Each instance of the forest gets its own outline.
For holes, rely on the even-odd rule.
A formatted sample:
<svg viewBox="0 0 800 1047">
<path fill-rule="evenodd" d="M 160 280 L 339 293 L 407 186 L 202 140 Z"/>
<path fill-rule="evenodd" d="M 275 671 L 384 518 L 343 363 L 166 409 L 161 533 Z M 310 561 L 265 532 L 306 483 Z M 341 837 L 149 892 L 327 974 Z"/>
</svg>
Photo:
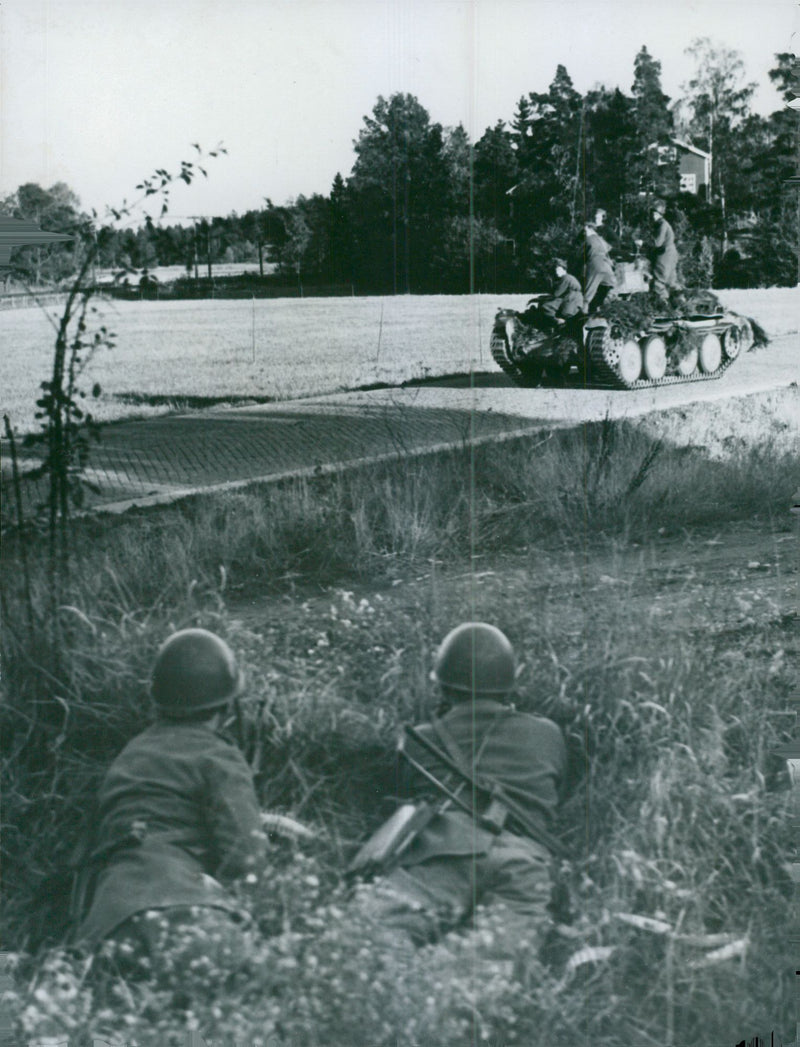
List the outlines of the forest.
<svg viewBox="0 0 800 1047">
<path fill-rule="evenodd" d="M 702 37 L 689 47 L 697 69 L 675 102 L 662 91 L 660 62 L 643 46 L 635 57 L 630 93 L 600 85 L 580 95 L 564 65 L 559 64 L 547 91 L 520 97 L 510 121 L 500 119 L 473 144 L 463 126 L 445 127 L 433 121 L 422 103 L 410 93 L 379 97 L 353 142 L 355 159 L 349 176 L 337 172 L 328 194 L 300 195 L 280 205 L 266 197 L 261 209 L 201 219 L 188 226 L 154 216 L 135 229 L 83 215 L 77 196 L 62 182 L 47 189 L 28 183 L 0 202 L 0 209 L 13 217 L 33 219 L 49 230 L 74 233 L 73 244 L 21 249 L 6 285 L 54 286 L 74 275 L 83 240 L 97 237 L 97 266 L 120 273 L 167 265 L 185 267 L 187 281 L 213 273 L 213 265 L 225 262 L 253 263 L 253 282 L 347 288 L 345 293 L 491 293 L 533 290 L 548 279 L 554 254 L 575 258 L 585 217 L 603 206 L 617 258 L 647 248 L 649 207 L 655 196 L 664 197 L 681 252 L 682 280 L 689 286 L 742 287 L 793 285 L 797 281 L 800 210 L 796 186 L 786 183 L 798 171 L 800 117 L 785 104 L 798 91 L 794 55 L 777 54 L 769 76 L 780 98 L 776 110 L 764 117 L 750 110 L 754 90 L 739 54 Z M 680 187 L 676 141 L 710 155 L 710 182 L 692 193 Z"/>
</svg>

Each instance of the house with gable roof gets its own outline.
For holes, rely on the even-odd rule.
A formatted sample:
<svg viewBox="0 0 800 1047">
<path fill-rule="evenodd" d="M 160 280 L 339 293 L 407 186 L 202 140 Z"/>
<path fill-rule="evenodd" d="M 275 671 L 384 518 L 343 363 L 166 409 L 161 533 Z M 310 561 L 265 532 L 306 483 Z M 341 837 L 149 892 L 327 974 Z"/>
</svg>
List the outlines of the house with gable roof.
<svg viewBox="0 0 800 1047">
<path fill-rule="evenodd" d="M 668 144 L 660 145 L 654 142 L 649 148 L 658 152 L 658 166 L 676 165 L 679 177 L 680 191 L 694 194 L 706 199 L 709 193 L 712 157 L 710 153 L 704 151 L 690 143 L 672 137 Z"/>
</svg>

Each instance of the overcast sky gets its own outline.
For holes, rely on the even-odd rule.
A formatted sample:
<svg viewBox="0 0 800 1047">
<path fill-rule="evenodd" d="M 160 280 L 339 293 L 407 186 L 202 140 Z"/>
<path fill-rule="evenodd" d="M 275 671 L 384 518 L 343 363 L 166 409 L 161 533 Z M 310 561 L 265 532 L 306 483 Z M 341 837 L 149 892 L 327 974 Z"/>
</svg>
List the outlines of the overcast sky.
<svg viewBox="0 0 800 1047">
<path fill-rule="evenodd" d="M 297 194 L 328 193 L 337 170 L 347 177 L 354 159 L 352 143 L 378 96 L 400 91 L 414 93 L 435 121 L 451 126 L 462 122 L 475 142 L 497 120 L 510 120 L 520 95 L 547 89 L 558 63 L 564 63 L 580 92 L 600 83 L 630 91 L 634 57 L 643 43 L 662 64 L 663 89 L 674 98 L 694 70 L 683 49 L 701 35 L 742 52 L 749 78 L 759 83 L 753 108 L 767 114 L 781 103 L 766 74 L 777 51 L 798 51 L 800 8 L 796 0 L 389 0 L 0 0 L 0 196 L 31 180 L 47 186 L 62 180 L 77 192 L 84 207 L 102 209 L 135 196 L 134 185 L 157 166 L 175 167 L 195 140 L 208 149 L 223 141 L 229 155 L 211 164 L 208 182 L 173 195 L 172 214 L 219 214 L 259 207 L 266 196 L 278 204 Z"/>
</svg>

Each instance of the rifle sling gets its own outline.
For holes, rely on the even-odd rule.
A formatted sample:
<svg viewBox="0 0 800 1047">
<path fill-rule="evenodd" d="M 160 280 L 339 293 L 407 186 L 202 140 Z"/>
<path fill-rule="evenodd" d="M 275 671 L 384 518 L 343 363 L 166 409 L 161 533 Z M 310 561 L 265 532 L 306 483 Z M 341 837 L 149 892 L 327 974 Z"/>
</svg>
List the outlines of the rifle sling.
<svg viewBox="0 0 800 1047">
<path fill-rule="evenodd" d="M 485 735 L 473 762 L 470 772 L 466 758 L 455 739 L 439 717 L 431 720 L 431 727 L 443 746 L 449 758 L 462 775 L 480 792 L 484 793 L 491 798 L 495 796 L 506 807 L 510 821 L 526 836 L 540 843 L 557 856 L 566 857 L 566 851 L 562 843 L 546 829 L 533 821 L 505 791 L 501 786 L 490 779 L 478 779 L 477 774 L 477 766 L 490 736 L 505 710 L 497 714 Z"/>
</svg>

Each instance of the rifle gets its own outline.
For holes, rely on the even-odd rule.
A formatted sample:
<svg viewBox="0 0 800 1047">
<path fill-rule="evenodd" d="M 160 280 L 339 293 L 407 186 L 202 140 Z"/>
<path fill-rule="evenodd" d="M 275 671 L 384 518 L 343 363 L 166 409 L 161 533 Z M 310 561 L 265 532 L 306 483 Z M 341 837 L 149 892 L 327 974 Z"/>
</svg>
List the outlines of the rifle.
<svg viewBox="0 0 800 1047">
<path fill-rule="evenodd" d="M 533 820 L 525 809 L 508 795 L 503 786 L 488 777 L 471 773 L 452 757 L 427 738 L 415 727 L 407 725 L 405 729 L 406 734 L 451 772 L 459 776 L 464 784 L 471 785 L 484 808 L 481 813 L 442 783 L 407 752 L 404 746 L 400 746 L 400 752 L 416 771 L 478 821 L 480 827 L 498 835 L 506 825 L 508 819 L 525 835 L 544 846 L 556 857 L 567 858 L 569 853 L 559 839 Z"/>
<path fill-rule="evenodd" d="M 405 737 L 401 738 L 398 751 L 419 776 L 435 787 L 443 798 L 436 806 L 425 801 L 403 804 L 363 845 L 347 867 L 347 875 L 368 876 L 389 871 L 413 841 L 435 816 L 454 804 L 477 821 L 482 828 L 498 836 L 509 820 L 528 837 L 543 845 L 556 857 L 567 858 L 569 853 L 557 838 L 533 821 L 525 810 L 507 794 L 501 785 L 488 778 L 469 773 L 447 753 L 441 750 L 414 727 L 407 724 L 404 732 L 461 780 L 453 789 L 412 756 L 405 747 Z M 479 814 L 475 805 L 461 795 L 468 785 L 482 797 L 484 809 Z"/>
<path fill-rule="evenodd" d="M 445 798 L 436 805 L 424 801 L 401 804 L 389 819 L 363 844 L 346 869 L 346 875 L 366 877 L 390 871 L 405 850 L 436 815 L 445 811 L 451 804 L 455 804 L 472 816 L 473 812 L 472 806 L 461 798 L 460 794 L 467 783 L 463 782 L 453 790 L 440 781 L 405 751 L 404 738 L 400 738 L 399 751 L 418 773 L 432 783 Z"/>
</svg>

